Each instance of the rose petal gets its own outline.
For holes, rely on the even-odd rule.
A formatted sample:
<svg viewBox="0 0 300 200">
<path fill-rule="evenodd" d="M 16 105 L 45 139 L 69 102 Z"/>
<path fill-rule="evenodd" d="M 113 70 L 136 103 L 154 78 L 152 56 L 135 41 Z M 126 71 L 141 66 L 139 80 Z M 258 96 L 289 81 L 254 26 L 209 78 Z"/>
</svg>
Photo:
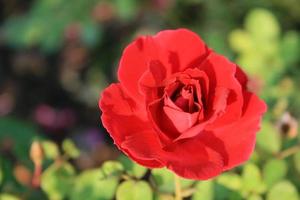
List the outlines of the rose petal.
<svg viewBox="0 0 300 200">
<path fill-rule="evenodd" d="M 203 129 L 207 127 L 211 127 L 207 124 L 213 123 L 213 121 L 217 118 L 220 113 L 224 113 L 226 111 L 224 111 L 226 107 L 228 94 L 229 93 L 228 89 L 221 87 L 217 87 L 216 90 L 216 92 L 219 97 L 220 98 L 213 98 L 217 101 L 212 105 L 214 106 L 214 110 L 216 110 L 209 119 L 198 124 L 185 130 L 182 134 L 177 137 L 174 141 L 175 142 L 180 140 L 194 137 L 202 133 Z"/>
<path fill-rule="evenodd" d="M 171 119 L 170 120 L 164 111 L 163 113 L 164 101 L 165 97 L 162 97 L 162 98 L 155 101 L 148 105 L 148 114 L 149 120 L 154 128 L 157 132 L 161 141 L 161 144 L 164 146 L 170 143 L 172 140 L 180 135 L 180 133 L 176 128 L 175 124 L 173 123 Z"/>
<path fill-rule="evenodd" d="M 197 68 L 193 68 L 193 69 L 190 68 L 186 70 L 185 73 L 189 75 L 191 78 L 199 81 L 199 84 L 195 84 L 195 85 L 197 89 L 197 96 L 200 104 L 200 102 L 203 95 L 203 99 L 207 99 L 208 98 L 209 88 L 209 79 L 207 75 L 204 71 L 202 71 Z M 201 104 L 204 103 L 205 105 L 205 102 L 201 102 Z"/>
<path fill-rule="evenodd" d="M 151 132 L 145 132 L 142 137 L 137 133 L 131 134 L 122 145 L 122 149 L 128 149 L 128 155 L 135 154 L 135 158 L 138 157 L 142 157 L 151 155 L 152 151 L 147 148 L 148 143 L 152 143 L 154 146 L 150 147 L 157 150 L 157 154 L 153 155 L 168 168 L 173 171 L 180 176 L 191 179 L 200 180 L 205 180 L 215 176 L 221 173 L 223 168 L 223 162 L 222 157 L 219 153 L 212 149 L 204 145 L 199 139 L 182 141 L 166 151 L 162 150 L 159 150 L 156 139 Z M 135 161 L 140 162 L 135 159 Z"/>
<path fill-rule="evenodd" d="M 153 154 L 156 150 L 154 141 L 150 141 L 143 145 L 149 150 L 147 155 L 140 156 L 138 152 L 133 151 L 129 152 L 128 149 L 134 148 L 134 146 L 126 148 L 123 147 L 124 143 L 126 144 L 126 140 L 131 138 L 132 133 L 138 133 L 140 137 L 144 138 L 148 133 L 152 131 L 151 135 L 155 136 L 157 135 L 153 130 L 151 124 L 141 116 L 143 111 L 139 109 L 132 99 L 126 95 L 119 84 L 112 84 L 107 88 L 103 91 L 99 106 L 102 111 L 102 115 L 101 118 L 104 126 L 107 130 L 117 146 L 124 152 L 128 154 L 132 159 L 141 164 L 148 167 L 162 167 L 161 162 L 159 162 Z M 159 145 L 158 138 L 156 144 Z"/>
<path fill-rule="evenodd" d="M 215 88 L 226 88 L 230 90 L 230 93 L 226 94 L 226 106 L 216 106 L 220 101 L 224 102 L 224 98 L 223 94 L 219 93 L 217 90 L 213 93 L 210 92 L 210 96 L 209 101 L 214 103 L 207 107 L 210 116 L 214 118 L 214 113 L 222 112 L 224 115 L 217 118 L 215 122 L 211 126 L 214 128 L 221 126 L 230 124 L 236 120 L 241 117 L 242 111 L 241 109 L 243 104 L 242 87 L 239 82 L 235 77 L 237 68 L 236 69 L 236 65 L 223 56 L 219 55 L 215 53 L 211 53 L 208 57 L 206 61 L 198 69 L 205 71 L 210 79 L 210 91 L 214 91 Z"/>
<path fill-rule="evenodd" d="M 148 70 L 144 72 L 139 80 L 138 84 L 143 86 L 144 87 L 155 87 L 160 86 L 162 82 L 166 77 L 166 69 L 165 67 L 160 61 L 156 60 L 151 60 L 150 62 L 149 60 L 149 65 Z"/>
<path fill-rule="evenodd" d="M 132 132 L 131 134 L 126 137 L 125 141 L 121 144 L 121 148 L 127 153 L 127 155 L 138 163 L 151 168 L 156 167 L 163 167 L 164 165 L 160 159 L 160 155 L 162 150 L 162 147 L 161 147 L 155 132 L 152 130 L 145 130 L 137 132 Z"/>
<path fill-rule="evenodd" d="M 138 86 L 141 93 L 144 94 L 146 103 L 151 102 L 156 99 L 160 98 L 163 94 L 163 90 L 162 89 L 160 93 L 159 87 L 163 86 L 162 85 L 162 82 L 165 80 L 166 76 L 166 70 L 162 63 L 160 61 L 154 60 L 149 62 L 149 66 L 148 70 L 144 73 L 138 81 Z"/>
<path fill-rule="evenodd" d="M 202 139 L 205 140 L 205 144 L 213 148 L 217 151 L 223 154 L 224 160 L 226 161 L 224 170 L 226 170 L 236 166 L 248 160 L 250 156 L 253 151 L 255 144 L 256 133 L 259 129 L 261 119 L 263 114 L 266 110 L 266 104 L 255 95 L 249 92 L 245 92 L 245 97 L 246 105 L 245 112 L 242 118 L 229 126 L 217 129 L 212 130 L 209 134 L 214 136 L 220 140 L 217 141 L 222 141 L 224 148 L 220 150 L 220 146 L 215 142 L 218 140 L 208 139 Z"/>
<path fill-rule="evenodd" d="M 163 110 L 166 115 L 172 122 L 177 131 L 181 133 L 183 132 L 194 125 L 197 121 L 198 120 L 199 112 L 189 113 L 177 110 L 168 106 L 164 106 L 163 109 Z"/>
<path fill-rule="evenodd" d="M 174 144 L 172 149 L 167 152 L 163 153 L 164 159 L 162 159 L 167 161 L 166 166 L 180 176 L 191 179 L 200 180 L 205 180 L 215 176 L 221 173 L 223 168 L 223 159 L 221 155 L 217 152 L 211 148 L 202 143 L 199 138 L 195 138 L 187 140 L 178 142 L 179 143 Z"/>
<path fill-rule="evenodd" d="M 144 73 L 148 70 L 150 61 L 158 61 L 166 68 L 165 75 L 169 76 L 190 67 L 197 67 L 202 61 L 208 55 L 210 51 L 198 35 L 186 29 L 178 29 L 176 30 L 168 30 L 159 32 L 158 34 L 154 36 L 140 37 L 128 46 L 124 51 L 119 65 L 118 76 L 119 80 L 124 88 L 128 93 L 132 97 L 139 103 L 142 103 L 144 99 L 138 88 L 138 82 Z"/>
<path fill-rule="evenodd" d="M 246 89 L 248 81 L 247 75 L 245 73 L 239 66 L 236 66 L 236 71 L 235 76 L 236 78 L 244 89 Z"/>
<path fill-rule="evenodd" d="M 167 63 L 171 64 L 170 65 L 171 73 L 172 74 L 177 72 L 181 72 L 188 68 L 193 68 L 199 66 L 202 61 L 207 57 L 211 50 L 208 49 L 206 45 L 198 35 L 186 29 L 178 29 L 176 30 L 168 30 L 159 32 L 154 38 L 157 44 L 163 49 L 167 52 L 168 57 Z"/>
<path fill-rule="evenodd" d="M 159 60 L 159 54 L 160 48 L 156 47 L 155 42 L 151 36 L 141 37 L 137 39 L 126 47 L 121 58 L 118 70 L 118 78 L 120 82 L 126 91 L 131 97 L 135 99 L 137 103 L 142 104 L 144 101 L 144 97 L 139 91 L 138 85 L 138 81 L 144 73 L 148 70 L 150 60 Z"/>
<path fill-rule="evenodd" d="M 160 99 L 155 101 L 148 105 L 148 116 L 150 121 L 152 125 L 159 135 L 163 147 L 167 146 L 172 143 L 173 140 L 177 138 L 188 129 L 192 127 L 198 120 L 199 112 L 190 113 L 184 112 L 172 102 L 171 102 L 169 98 L 165 96 Z"/>
<path fill-rule="evenodd" d="M 141 37 L 127 47 L 122 56 L 119 67 L 118 76 L 121 84 L 113 84 L 104 91 L 99 106 L 102 111 L 102 121 L 119 149 L 135 161 L 147 167 L 161 167 L 165 166 L 181 176 L 188 178 L 202 180 L 210 178 L 247 160 L 252 152 L 255 144 L 256 131 L 258 130 L 262 114 L 266 111 L 266 105 L 253 94 L 247 91 L 247 78 L 243 71 L 224 57 L 211 51 L 195 33 L 184 29 L 162 31 L 155 36 Z M 201 113 L 195 112 L 193 105 L 197 105 Z M 168 96 L 169 95 L 172 101 L 165 101 Z M 174 83 L 179 81 L 179 86 Z"/>
</svg>

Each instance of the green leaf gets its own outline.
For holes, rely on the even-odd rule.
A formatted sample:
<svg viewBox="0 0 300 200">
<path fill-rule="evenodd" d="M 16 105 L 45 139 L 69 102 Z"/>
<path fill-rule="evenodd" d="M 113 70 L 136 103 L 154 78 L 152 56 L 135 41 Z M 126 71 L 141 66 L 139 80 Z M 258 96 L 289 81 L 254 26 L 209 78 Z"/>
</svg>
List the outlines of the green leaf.
<svg viewBox="0 0 300 200">
<path fill-rule="evenodd" d="M 192 197 L 192 200 L 214 200 L 214 186 L 212 181 L 201 181 L 199 182 L 198 182 L 196 187 L 196 191 Z"/>
<path fill-rule="evenodd" d="M 3 174 L 2 163 L 2 159 L 0 159 L 0 186 L 1 186 L 3 179 Z"/>
<path fill-rule="evenodd" d="M 31 163 L 30 159 L 29 158 L 29 153 L 28 153 L 32 142 L 32 138 L 34 138 L 38 136 L 38 132 L 36 127 L 32 124 L 24 121 L 19 120 L 15 118 L 11 118 L 1 117 L 0 120 L 0 146 L 2 142 L 12 143 L 12 149 L 14 154 L 18 159 L 20 161 L 24 163 Z"/>
<path fill-rule="evenodd" d="M 143 181 L 136 181 L 131 180 L 121 183 L 117 190 L 116 197 L 117 200 L 142 200 L 140 199 L 147 200 L 153 200 L 153 194 L 151 188 L 147 182 Z"/>
<path fill-rule="evenodd" d="M 154 199 L 155 200 L 175 200 L 174 196 L 170 194 L 155 194 Z"/>
<path fill-rule="evenodd" d="M 299 198 L 298 193 L 296 188 L 291 182 L 287 181 L 283 181 L 274 185 L 267 194 L 267 200 L 299 200 Z"/>
<path fill-rule="evenodd" d="M 98 38 L 101 36 L 100 28 L 98 24 L 87 21 L 89 22 L 85 22 L 83 25 L 82 35 L 81 36 L 83 41 L 86 45 L 90 47 L 94 47 L 97 43 Z"/>
<path fill-rule="evenodd" d="M 297 152 L 297 153 L 293 155 L 293 159 L 295 168 L 298 172 L 299 174 L 300 172 L 300 152 Z"/>
<path fill-rule="evenodd" d="M 3 200 L 19 200 L 21 199 L 17 197 L 10 194 L 3 193 L 5 194 L 0 194 L 0 199 Z"/>
<path fill-rule="evenodd" d="M 91 169 L 93 170 L 88 170 L 81 173 L 75 180 L 75 185 L 70 195 L 70 199 L 73 200 L 81 200 L 85 199 L 90 200 L 110 200 L 114 197 L 117 187 L 119 181 L 119 177 L 112 177 L 104 179 L 100 178 L 104 176 L 102 171 L 98 169 Z"/>
<path fill-rule="evenodd" d="M 255 9 L 250 12 L 247 16 L 245 22 L 245 28 L 255 37 L 264 39 L 267 38 L 271 38 L 279 36 L 280 32 L 280 29 L 279 24 L 273 13 L 265 9 L 262 9 L 258 8 L 260 9 Z"/>
<path fill-rule="evenodd" d="M 245 32 L 247 31 L 237 29 L 237 30 L 232 31 L 229 36 L 229 41 L 231 48 L 237 52 L 242 52 L 247 51 L 252 48 L 253 48 L 252 40 L 251 37 L 248 32 Z"/>
<path fill-rule="evenodd" d="M 108 161 L 104 162 L 101 168 L 102 173 L 102 177 L 101 178 L 103 179 L 113 177 L 117 177 L 121 175 L 123 173 L 124 169 L 121 163 L 116 161 Z"/>
<path fill-rule="evenodd" d="M 264 193 L 266 189 L 266 187 L 262 180 L 261 174 L 259 169 L 256 165 L 249 163 L 244 166 L 242 174 L 242 182 L 243 180 L 242 188 L 242 192 L 245 194 L 252 194 L 250 193 L 260 194 Z"/>
<path fill-rule="evenodd" d="M 119 159 L 122 164 L 123 165 L 125 170 L 128 175 L 138 178 L 141 178 L 146 174 L 147 170 L 148 169 L 132 161 L 125 156 L 121 156 Z"/>
<path fill-rule="evenodd" d="M 219 53 L 227 57 L 231 56 L 231 53 L 228 48 L 226 41 L 227 37 L 225 33 L 224 35 L 224 32 L 217 32 L 213 29 L 211 30 L 207 30 L 202 34 L 201 35 L 205 41 L 207 45 L 211 47 L 214 51 Z"/>
<path fill-rule="evenodd" d="M 127 1 L 121 0 L 115 0 L 115 5 L 118 11 L 118 13 L 121 19 L 126 20 L 131 20 L 137 13 L 137 9 L 138 1 L 134 0 L 125 0 Z"/>
<path fill-rule="evenodd" d="M 155 169 L 151 170 L 151 173 L 154 181 L 159 190 L 159 191 L 164 192 L 173 193 L 175 188 L 174 185 L 174 173 L 169 170 L 165 168 L 161 168 L 159 169 Z M 192 185 L 195 181 L 182 178 L 180 178 L 180 182 L 182 189 L 188 188 L 188 187 Z"/>
<path fill-rule="evenodd" d="M 71 157 L 69 158 L 76 158 L 80 156 L 80 152 L 79 150 L 71 139 L 66 139 L 65 141 L 64 139 L 62 146 L 63 150 L 66 154 L 67 155 Z"/>
<path fill-rule="evenodd" d="M 280 136 L 278 132 L 275 128 L 270 122 L 264 121 L 262 124 L 262 126 L 261 130 L 257 135 L 257 143 L 258 147 L 267 153 L 272 154 L 279 152 L 281 148 L 281 140 Z"/>
<path fill-rule="evenodd" d="M 49 141 L 44 141 L 43 140 L 42 145 L 44 152 L 46 158 L 54 160 L 55 159 L 59 156 L 60 152 L 59 154 L 59 149 L 57 145 L 53 142 L 48 140 Z"/>
<path fill-rule="evenodd" d="M 18 187 L 18 184 L 16 178 L 14 174 L 14 164 L 11 160 L 4 157 L 0 156 L 1 167 L 2 173 L 2 186 L 8 185 L 8 184 L 12 186 L 10 187 Z M 0 186 L 0 191 L 2 188 L 0 184 Z"/>
<path fill-rule="evenodd" d="M 247 199 L 248 200 L 262 200 L 264 199 L 260 196 L 255 194 L 250 195 Z"/>
<path fill-rule="evenodd" d="M 282 56 L 284 60 L 287 67 L 289 67 L 294 64 L 299 60 L 300 50 L 300 34 L 295 31 L 290 31 L 286 33 L 285 34 L 282 41 L 281 48 Z"/>
<path fill-rule="evenodd" d="M 241 189 L 242 185 L 242 180 L 240 176 L 236 174 L 232 173 L 225 173 L 221 175 L 216 180 L 218 184 L 222 185 L 227 188 L 233 190 L 237 190 Z"/>
<path fill-rule="evenodd" d="M 214 199 L 219 200 L 242 200 L 242 193 L 241 195 L 240 191 L 235 191 L 228 188 L 223 185 L 221 185 L 217 183 L 215 183 L 214 188 Z"/>
<path fill-rule="evenodd" d="M 285 177 L 287 173 L 288 167 L 285 161 L 283 160 L 271 159 L 273 160 L 269 160 L 263 167 L 263 178 L 265 183 L 270 187 Z"/>
<path fill-rule="evenodd" d="M 26 14 L 8 19 L 4 25 L 4 31 L 6 34 L 8 43 L 17 47 L 22 47 L 24 48 L 32 45 L 36 45 L 46 52 L 53 52 L 62 46 L 65 32 L 67 27 L 73 23 L 82 24 L 87 21 L 93 21 L 90 17 L 91 10 L 95 7 L 98 2 L 97 0 L 91 0 L 87 1 L 77 0 L 72 4 L 69 4 L 64 1 L 58 0 L 51 1 L 45 0 L 35 1 Z M 82 34 L 84 34 L 83 41 L 93 42 L 96 39 L 94 30 L 83 28 Z"/>
<path fill-rule="evenodd" d="M 42 175 L 41 184 L 41 188 L 46 192 L 50 199 L 60 200 L 65 198 L 73 189 L 74 180 L 75 176 L 75 171 L 73 167 L 69 163 L 65 162 L 61 163 L 55 163 L 52 165 L 47 169 L 45 171 Z"/>
</svg>

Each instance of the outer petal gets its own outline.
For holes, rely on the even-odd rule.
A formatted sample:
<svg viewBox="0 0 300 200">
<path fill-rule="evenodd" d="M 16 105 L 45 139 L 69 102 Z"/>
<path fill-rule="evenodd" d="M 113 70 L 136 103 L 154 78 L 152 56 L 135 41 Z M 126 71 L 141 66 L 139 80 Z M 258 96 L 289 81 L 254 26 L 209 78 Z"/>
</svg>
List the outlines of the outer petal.
<svg viewBox="0 0 300 200">
<path fill-rule="evenodd" d="M 267 111 L 267 107 L 264 101 L 260 100 L 255 94 L 248 92 L 244 92 L 244 99 L 245 103 L 243 109 L 243 116 L 240 120 L 236 122 L 235 128 L 230 131 L 227 131 L 228 135 L 222 135 L 223 141 L 227 149 L 228 154 L 231 155 L 228 159 L 228 163 L 224 170 L 232 168 L 248 160 L 254 149 L 255 145 L 257 131 L 260 129 L 260 124 L 263 114 Z M 237 137 L 232 132 L 237 132 L 235 133 L 242 135 L 238 141 L 233 139 Z M 221 138 L 221 133 L 220 136 Z"/>
<path fill-rule="evenodd" d="M 240 83 L 236 78 L 236 65 L 223 56 L 219 55 L 215 53 L 211 53 L 207 59 L 199 68 L 200 70 L 204 70 L 210 78 L 210 91 L 216 91 L 212 92 L 208 101 L 214 103 L 211 105 L 207 105 L 210 114 L 208 115 L 212 116 L 215 114 L 224 113 L 224 115 L 217 118 L 211 126 L 212 129 L 221 126 L 229 124 L 241 117 L 242 113 L 243 100 L 242 91 L 242 87 Z M 224 99 L 224 94 L 219 92 L 226 91 L 226 99 Z M 215 88 L 225 88 L 221 90 L 215 90 Z"/>
<path fill-rule="evenodd" d="M 161 141 L 161 143 L 163 147 L 167 145 L 175 138 L 180 134 L 171 119 L 170 120 L 164 111 L 163 112 L 164 102 L 164 97 L 162 97 L 162 98 L 155 101 L 148 105 L 148 114 L 149 120 L 156 131 Z"/>
<path fill-rule="evenodd" d="M 246 89 L 248 81 L 247 75 L 245 73 L 239 66 L 236 66 L 236 71 L 235 76 L 237 80 L 238 80 L 241 85 L 243 89 Z"/>
<path fill-rule="evenodd" d="M 161 48 L 165 50 L 168 59 L 164 61 L 165 64 L 169 63 L 171 66 L 172 74 L 177 72 L 181 72 L 188 68 L 193 68 L 199 66 L 204 60 L 208 55 L 211 51 L 197 34 L 186 29 L 179 29 L 175 30 L 168 30 L 159 32 L 154 38 L 156 42 Z"/>
<path fill-rule="evenodd" d="M 128 93 L 132 97 L 139 103 L 142 103 L 144 99 L 142 95 L 139 91 L 138 82 L 142 75 L 148 70 L 149 66 L 149 62 L 152 60 L 159 60 L 158 58 L 160 48 L 156 46 L 155 42 L 151 36 L 141 37 L 137 39 L 126 47 L 121 58 L 118 71 L 118 78 L 124 88 Z"/>
<path fill-rule="evenodd" d="M 157 138 L 153 130 L 143 130 L 145 131 L 133 132 L 127 136 L 125 141 L 120 145 L 123 150 L 127 155 L 138 163 L 144 166 L 151 168 L 163 167 L 165 163 L 161 160 L 161 147 Z"/>
<path fill-rule="evenodd" d="M 207 146 L 202 142 L 200 138 L 189 139 L 184 141 L 183 140 L 176 143 L 170 151 L 163 154 L 166 161 L 167 168 L 173 171 L 180 176 L 191 179 L 200 180 L 205 180 L 216 176 L 222 172 L 223 167 L 224 163 L 223 158 L 218 152 L 211 148 Z"/>
<path fill-rule="evenodd" d="M 156 154 L 157 158 L 165 166 L 180 176 L 191 179 L 200 180 L 205 180 L 213 177 L 221 173 L 223 169 L 224 163 L 222 155 L 218 152 L 207 146 L 203 143 L 200 138 L 193 139 L 189 140 L 181 141 L 171 147 L 169 147 L 167 151 L 162 149 Z M 148 134 L 143 134 L 143 138 L 138 135 L 132 135 L 132 139 L 128 139 L 122 146 L 124 148 L 131 147 L 127 149 L 129 153 L 133 151 L 138 157 L 142 157 L 146 154 L 148 155 L 150 154 L 149 150 L 147 146 L 145 146 L 145 140 L 154 145 L 150 148 L 159 149 L 156 142 L 156 138 L 149 132 Z"/>
<path fill-rule="evenodd" d="M 160 167 L 162 166 L 161 162 L 156 159 L 157 157 L 155 154 L 159 146 L 158 140 L 145 140 L 142 144 L 147 151 L 144 151 L 144 154 L 134 151 L 136 145 L 140 145 L 139 143 L 133 142 L 128 147 L 128 141 L 135 140 L 135 137 L 142 138 L 146 138 L 148 134 L 154 136 L 157 134 L 151 130 L 153 129 L 147 120 L 143 119 L 144 114 L 142 110 L 140 110 L 131 98 L 126 95 L 119 84 L 113 84 L 106 88 L 102 94 L 102 97 L 99 103 L 99 106 L 102 111 L 102 115 L 101 118 L 104 126 L 110 134 L 118 148 L 121 150 L 134 160 L 139 163 L 147 167 Z"/>
<path fill-rule="evenodd" d="M 225 164 L 224 170 L 232 168 L 248 160 L 250 156 L 254 149 L 255 145 L 256 134 L 259 129 L 261 119 L 263 114 L 266 110 L 266 106 L 264 102 L 260 100 L 257 96 L 249 92 L 245 92 L 245 99 L 246 103 L 244 106 L 244 114 L 242 118 L 233 124 L 229 126 L 213 130 L 204 134 L 208 135 L 212 135 L 219 140 L 208 139 L 204 137 L 203 141 L 206 145 L 210 146 L 222 154 L 224 158 Z M 223 147 L 217 144 L 220 141 L 222 141 Z"/>
<path fill-rule="evenodd" d="M 174 73 L 181 71 L 187 68 L 199 66 L 202 61 L 206 58 L 210 51 L 198 35 L 186 29 L 178 29 L 176 30 L 168 30 L 159 32 L 158 34 L 154 36 L 140 37 L 132 43 L 124 50 L 119 66 L 118 76 L 119 80 L 126 91 L 139 102 L 143 102 L 143 97 L 139 91 L 138 82 L 144 73 L 148 71 L 150 61 L 160 62 L 166 69 L 165 75 L 169 76 Z"/>
</svg>

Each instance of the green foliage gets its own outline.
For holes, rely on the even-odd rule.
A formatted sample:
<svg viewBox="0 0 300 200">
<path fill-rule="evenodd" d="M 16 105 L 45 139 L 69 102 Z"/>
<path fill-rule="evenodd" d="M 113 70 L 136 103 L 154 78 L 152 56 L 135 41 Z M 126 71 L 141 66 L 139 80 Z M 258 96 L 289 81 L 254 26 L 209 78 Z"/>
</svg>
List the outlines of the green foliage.
<svg viewBox="0 0 300 200">
<path fill-rule="evenodd" d="M 155 185 L 158 189 L 159 191 L 163 192 L 170 193 L 174 192 L 175 188 L 174 181 L 174 174 L 169 170 L 165 168 L 160 168 L 162 169 L 153 169 L 151 172 L 152 177 L 154 181 Z M 193 184 L 194 182 L 193 180 L 183 179 L 185 178 L 180 178 L 180 182 L 181 186 L 183 189 L 187 188 Z"/>
<path fill-rule="evenodd" d="M 175 200 L 174 196 L 169 194 L 156 194 L 156 196 L 154 196 L 154 200 Z"/>
<path fill-rule="evenodd" d="M 65 198 L 73 189 L 75 181 L 75 171 L 73 167 L 73 166 L 68 163 L 64 162 L 60 163 L 56 163 L 51 166 L 43 173 L 41 181 L 41 187 L 48 195 L 50 199 L 61 200 Z"/>
<path fill-rule="evenodd" d="M 17 197 L 10 194 L 1 194 L 0 192 L 0 199 L 3 200 L 19 200 L 21 199 Z"/>
<path fill-rule="evenodd" d="M 270 187 L 276 183 L 281 180 L 285 177 L 287 173 L 288 167 L 285 161 L 283 160 L 271 159 L 266 162 L 266 163 L 263 167 L 263 178 L 268 187 Z"/>
<path fill-rule="evenodd" d="M 139 2 L 136 0 L 125 0 L 127 1 L 121 0 L 114 0 L 117 11 L 118 9 L 118 13 L 120 17 L 120 18 L 127 21 L 127 20 L 131 20 L 135 17 L 137 13 L 136 14 L 137 7 Z"/>
<path fill-rule="evenodd" d="M 198 182 L 196 187 L 196 191 L 193 196 L 192 199 L 193 200 L 214 200 L 214 183 L 211 181 L 202 181 Z"/>
<path fill-rule="evenodd" d="M 299 196 L 297 190 L 293 184 L 288 181 L 282 181 L 273 186 L 270 190 L 267 195 L 267 200 L 281 200 L 285 199 L 292 200 L 298 200 L 299 198 Z"/>
<path fill-rule="evenodd" d="M 273 14 L 269 11 L 264 9 L 253 9 L 247 16 L 245 22 L 245 29 L 256 39 L 263 41 L 267 40 L 271 40 L 274 38 L 278 37 L 280 33 L 280 29 L 279 24 L 277 20 Z"/>
<path fill-rule="evenodd" d="M 283 63 L 280 57 L 279 50 L 280 42 L 279 38 L 280 32 L 280 28 L 277 20 L 273 14 L 269 11 L 264 9 L 254 9 L 246 16 L 244 25 L 245 29 L 243 30 L 238 29 L 233 31 L 229 37 L 230 45 L 238 54 L 237 62 L 251 75 L 259 76 L 268 82 L 276 75 L 281 72 Z"/>
<path fill-rule="evenodd" d="M 3 172 L 2 165 L 2 161 L 0 158 L 0 186 L 1 186 L 3 179 Z"/>
<path fill-rule="evenodd" d="M 11 143 L 13 152 L 16 157 L 21 161 L 25 163 L 29 163 L 29 155 L 28 150 L 30 147 L 32 140 L 38 136 L 38 131 L 36 127 L 32 124 L 15 118 L 9 118 L 1 117 L 0 120 L 0 144 L 3 146 L 2 141 L 6 143 L 7 144 Z"/>
<path fill-rule="evenodd" d="M 120 176 L 123 172 L 124 169 L 120 162 L 114 161 L 107 161 L 102 165 L 101 169 L 102 173 L 101 172 L 102 177 L 101 177 L 102 179 L 111 177 L 115 177 Z"/>
<path fill-rule="evenodd" d="M 280 136 L 278 132 L 275 128 L 271 123 L 267 121 L 263 121 L 262 126 L 260 131 L 257 135 L 257 146 L 262 150 L 267 153 L 272 154 L 279 152 L 281 148 L 281 140 Z"/>
<path fill-rule="evenodd" d="M 75 0 L 71 3 L 63 0 L 40 0 L 35 3 L 29 12 L 23 16 L 12 18 L 6 22 L 4 28 L 8 42 L 18 48 L 23 48 L 27 46 L 32 46 L 39 45 L 45 52 L 51 52 L 62 47 L 65 32 L 69 25 L 79 25 L 82 39 L 87 45 L 94 45 L 98 39 L 101 30 L 99 26 L 92 21 L 90 13 L 92 12 L 92 8 L 96 5 L 97 1 L 95 0 L 84 1 L 80 0 Z"/>
<path fill-rule="evenodd" d="M 239 175 L 232 173 L 228 172 L 230 173 L 225 173 L 216 178 L 216 182 L 221 185 L 222 185 L 227 188 L 231 190 L 233 190 L 237 191 L 241 189 L 243 184 L 242 179 Z"/>
<path fill-rule="evenodd" d="M 255 194 L 250 196 L 246 199 L 249 200 L 262 200 L 264 199 L 260 196 Z"/>
<path fill-rule="evenodd" d="M 108 200 L 113 199 L 113 198 L 115 194 L 119 179 L 118 177 L 103 178 L 104 175 L 102 169 L 94 169 L 92 170 L 88 170 L 83 172 L 76 177 L 74 181 L 75 183 L 74 187 L 71 193 L 70 194 L 70 199 L 73 200 L 80 200 L 84 199 L 95 200 Z"/>
<path fill-rule="evenodd" d="M 71 158 L 75 158 L 79 157 L 80 153 L 79 149 L 76 146 L 73 142 L 72 140 L 68 139 L 67 139 L 63 141 L 62 147 L 65 154 Z"/>
<path fill-rule="evenodd" d="M 138 200 L 142 199 L 147 200 L 152 200 L 153 198 L 153 194 L 151 188 L 147 182 L 143 181 L 136 181 L 130 180 L 122 183 L 120 185 L 117 190 L 116 197 L 117 200 Z"/>
<path fill-rule="evenodd" d="M 57 144 L 53 142 L 48 140 L 49 141 L 44 141 L 43 140 L 42 145 L 44 152 L 45 158 L 48 159 L 54 160 L 58 157 L 60 153 L 59 154 L 59 149 Z"/>
<path fill-rule="evenodd" d="M 148 169 L 136 163 L 131 161 L 128 157 L 122 156 L 120 158 L 120 162 L 121 162 L 125 169 L 127 174 L 133 177 L 137 178 L 141 178 L 146 174 L 147 170 Z"/>
<path fill-rule="evenodd" d="M 54 163 L 48 168 L 43 173 L 41 186 L 43 190 L 47 193 L 50 199 L 63 199 L 67 198 L 73 200 L 89 199 L 94 200 L 108 200 L 112 199 L 115 195 L 117 187 L 123 171 L 123 166 L 119 163 L 115 161 L 107 161 L 103 164 L 101 168 L 94 169 L 90 169 L 80 173 L 79 172 L 78 176 L 73 167 L 69 163 L 62 161 L 58 161 Z"/>
<path fill-rule="evenodd" d="M 300 51 L 300 34 L 295 31 L 289 31 L 287 32 L 286 32 L 282 40 L 281 49 L 281 53 L 285 63 L 287 67 L 290 67 L 296 64 L 299 59 Z"/>
<path fill-rule="evenodd" d="M 299 152 L 295 154 L 294 155 L 293 157 L 294 165 L 298 173 L 300 174 L 300 152 Z"/>
<path fill-rule="evenodd" d="M 266 191 L 266 187 L 263 181 L 262 176 L 260 170 L 256 165 L 249 163 L 244 166 L 242 174 L 242 190 L 243 194 L 247 196 L 250 194 L 262 194 Z"/>
</svg>

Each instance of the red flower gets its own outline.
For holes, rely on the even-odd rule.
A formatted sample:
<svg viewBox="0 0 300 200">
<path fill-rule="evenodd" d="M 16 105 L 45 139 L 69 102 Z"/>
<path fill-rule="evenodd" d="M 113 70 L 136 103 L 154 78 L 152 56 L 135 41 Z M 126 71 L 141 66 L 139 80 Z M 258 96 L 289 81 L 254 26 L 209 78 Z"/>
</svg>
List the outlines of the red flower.
<svg viewBox="0 0 300 200">
<path fill-rule="evenodd" d="M 132 159 L 141 165 L 151 168 L 166 167 L 182 177 L 201 180 L 213 177 L 246 161 L 254 149 L 256 136 L 262 115 L 266 110 L 266 104 L 254 94 L 247 90 L 247 78 L 243 71 L 235 64 L 208 48 L 202 40 L 194 33 L 185 29 L 163 31 L 154 36 L 146 36 L 138 38 L 124 50 L 119 66 L 118 77 L 120 83 L 112 84 L 103 91 L 99 106 L 102 111 L 102 122 L 117 146 L 121 150 Z"/>
</svg>

